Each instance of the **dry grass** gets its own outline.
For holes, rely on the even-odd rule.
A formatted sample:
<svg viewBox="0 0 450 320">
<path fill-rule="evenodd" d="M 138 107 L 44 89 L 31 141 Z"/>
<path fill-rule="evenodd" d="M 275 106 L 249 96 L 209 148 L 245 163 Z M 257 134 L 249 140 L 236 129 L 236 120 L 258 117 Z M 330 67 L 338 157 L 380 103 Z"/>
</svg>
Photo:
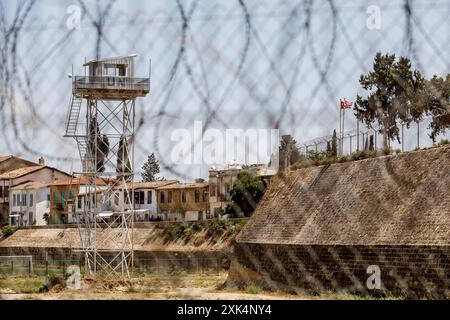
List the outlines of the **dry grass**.
<svg viewBox="0 0 450 320">
<path fill-rule="evenodd" d="M 376 299 L 372 297 L 365 297 L 349 294 L 327 292 L 317 297 L 307 292 L 295 294 L 284 292 L 268 292 L 257 286 L 249 286 L 243 289 L 229 288 L 219 289 L 225 281 L 227 276 L 226 272 L 210 273 L 201 274 L 197 273 L 161 274 L 148 275 L 132 279 L 123 278 L 95 279 L 83 278 L 80 290 L 73 290 L 57 286 L 45 293 L 39 293 L 39 289 L 46 284 L 46 277 L 36 277 L 14 276 L 0 278 L 0 299 L 55 300 L 61 299 L 78 300 L 123 300 L 146 299 L 150 300 L 189 299 L 225 299 L 236 300 L 259 299 L 289 299 L 312 300 L 320 299 L 333 300 L 347 300 Z M 383 299 L 400 299 L 393 297 L 388 297 Z"/>
</svg>

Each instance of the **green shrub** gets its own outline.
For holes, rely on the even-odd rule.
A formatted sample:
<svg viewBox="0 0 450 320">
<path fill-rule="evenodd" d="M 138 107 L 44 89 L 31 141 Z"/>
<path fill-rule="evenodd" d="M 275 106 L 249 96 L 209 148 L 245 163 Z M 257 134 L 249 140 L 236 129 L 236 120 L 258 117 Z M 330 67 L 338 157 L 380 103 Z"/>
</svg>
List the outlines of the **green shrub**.
<svg viewBox="0 0 450 320">
<path fill-rule="evenodd" d="M 5 237 L 5 238 L 11 236 L 17 229 L 18 228 L 8 225 L 5 226 L 1 229 L 2 233 Z"/>
<path fill-rule="evenodd" d="M 442 146 L 445 145 L 450 144 L 450 141 L 447 139 L 442 139 L 438 144 L 438 146 Z"/>
</svg>

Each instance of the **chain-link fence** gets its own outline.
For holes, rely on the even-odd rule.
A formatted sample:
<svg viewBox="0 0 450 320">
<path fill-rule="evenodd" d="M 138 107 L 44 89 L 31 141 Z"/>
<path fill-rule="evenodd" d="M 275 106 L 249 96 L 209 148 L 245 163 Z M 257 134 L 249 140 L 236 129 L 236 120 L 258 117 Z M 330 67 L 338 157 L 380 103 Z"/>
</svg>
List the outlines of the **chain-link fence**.
<svg viewBox="0 0 450 320">
<path fill-rule="evenodd" d="M 210 129 L 279 129 L 281 134 L 292 134 L 302 151 L 325 151 L 335 129 L 339 133 L 339 99 L 344 97 L 354 102 L 357 94 L 364 96 L 368 94 L 359 83 L 360 76 L 371 70 L 376 52 L 391 53 L 410 58 L 413 68 L 420 70 L 428 80 L 435 75 L 445 78 L 450 71 L 450 28 L 449 23 L 450 3 L 445 0 L 407 0 L 360 2 L 337 0 L 260 1 L 246 0 L 224 1 L 136 1 L 116 0 L 94 1 L 18 1 L 0 0 L 0 115 L 2 138 L 0 154 L 13 154 L 30 158 L 45 157 L 51 165 L 70 172 L 78 170 L 81 166 L 74 141 L 63 138 L 64 124 L 71 95 L 71 80 L 67 77 L 85 74 L 82 66 L 86 60 L 137 53 L 136 77 L 147 76 L 151 58 L 152 71 L 150 96 L 136 101 L 137 123 L 135 168 L 138 179 L 139 169 L 149 154 L 154 151 L 162 166 L 161 176 L 189 181 L 199 177 L 207 178 L 211 163 L 182 159 L 173 153 L 179 138 L 173 133 L 180 129 L 190 136 L 189 145 L 209 144 L 205 133 Z M 379 149 L 383 148 L 381 132 L 356 122 L 354 114 L 348 110 L 340 153 L 345 154 L 369 148 Z M 400 141 L 391 141 L 391 148 L 403 151 L 432 146 L 429 136 L 430 117 L 417 124 L 413 123 L 408 127 L 399 123 Z M 448 275 L 438 275 L 444 284 L 448 284 Z M 438 136 L 438 140 L 449 137 L 448 133 Z M 193 132 L 199 122 L 201 132 Z M 230 160 L 225 157 L 218 165 Z M 407 196 L 398 202 L 408 202 Z M 16 266 L 6 265 L 6 269 Z"/>
<path fill-rule="evenodd" d="M 182 275 L 183 273 L 204 274 L 218 274 L 229 268 L 229 263 L 222 258 L 162 258 L 141 258 L 136 260 L 133 267 L 133 276 L 139 277 L 152 274 L 163 275 Z M 86 265 L 84 259 L 80 258 L 74 259 L 33 259 L 32 256 L 2 256 L 0 259 L 0 276 L 27 276 L 31 275 L 38 276 L 42 276 L 65 275 L 69 267 L 76 266 L 82 275 L 88 274 L 85 269 Z M 99 276 L 103 272 L 99 269 Z"/>
</svg>

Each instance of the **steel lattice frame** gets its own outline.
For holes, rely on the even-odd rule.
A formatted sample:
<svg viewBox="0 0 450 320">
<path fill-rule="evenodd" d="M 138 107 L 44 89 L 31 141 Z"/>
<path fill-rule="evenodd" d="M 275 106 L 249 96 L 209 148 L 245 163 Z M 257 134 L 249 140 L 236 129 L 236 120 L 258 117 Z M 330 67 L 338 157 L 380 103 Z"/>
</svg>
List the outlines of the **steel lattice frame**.
<svg viewBox="0 0 450 320">
<path fill-rule="evenodd" d="M 135 98 L 109 101 L 89 97 L 87 100 L 85 134 L 76 136 L 83 168 L 83 172 L 76 174 L 87 178 L 84 192 L 80 192 L 84 206 L 84 210 L 75 214 L 78 226 L 82 248 L 85 258 L 85 267 L 92 276 L 101 273 L 107 276 L 118 274 L 130 276 L 133 264 L 133 256 L 134 196 L 133 184 L 135 121 Z M 117 206 L 113 207 L 118 194 L 123 195 L 121 210 L 117 211 Z M 100 143 L 106 136 L 109 146 L 109 151 L 105 153 Z M 91 123 L 99 124 L 92 130 Z M 101 167 L 98 162 L 104 162 Z"/>
</svg>

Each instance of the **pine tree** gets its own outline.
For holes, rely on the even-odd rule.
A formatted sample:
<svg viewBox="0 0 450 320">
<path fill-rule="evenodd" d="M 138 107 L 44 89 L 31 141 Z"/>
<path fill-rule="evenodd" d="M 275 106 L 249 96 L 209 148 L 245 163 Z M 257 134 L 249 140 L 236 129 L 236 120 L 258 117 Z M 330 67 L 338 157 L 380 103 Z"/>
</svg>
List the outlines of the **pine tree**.
<svg viewBox="0 0 450 320">
<path fill-rule="evenodd" d="M 142 171 L 141 175 L 142 177 L 142 181 L 146 182 L 159 180 L 156 176 L 160 171 L 160 167 L 159 162 L 156 158 L 155 154 L 153 153 L 149 155 L 147 160 L 142 167 Z"/>
<path fill-rule="evenodd" d="M 372 135 L 370 135 L 369 144 L 369 151 L 374 151 L 374 136 Z"/>
<path fill-rule="evenodd" d="M 124 174 L 131 173 L 132 169 L 131 167 L 131 163 L 129 157 L 128 143 L 125 136 L 123 134 L 120 139 L 119 144 L 117 159 L 117 165 L 116 172 L 122 174 Z"/>
<path fill-rule="evenodd" d="M 109 142 L 108 138 L 105 134 L 101 135 L 99 126 L 96 117 L 93 117 L 90 121 L 89 128 L 88 151 L 90 155 L 85 157 L 92 158 L 92 161 L 97 161 L 94 165 L 96 171 L 99 172 L 105 172 L 105 160 L 109 153 Z M 90 168 L 87 170 L 93 170 L 94 168 Z"/>
<path fill-rule="evenodd" d="M 337 155 L 337 137 L 336 130 L 334 130 L 333 133 L 331 147 L 331 155 L 336 157 Z"/>
<path fill-rule="evenodd" d="M 389 140 L 397 139 L 400 142 L 398 123 L 400 121 L 407 124 L 421 120 L 425 110 L 420 102 L 425 80 L 419 71 L 412 68 L 410 60 L 404 57 L 400 57 L 397 61 L 395 55 L 377 53 L 375 57 L 372 71 L 365 75 L 362 74 L 359 81 L 363 89 L 367 91 L 367 97 L 363 97 L 358 95 L 354 107 L 357 118 L 371 128 L 375 128 L 376 123 L 379 127 L 378 131 L 383 135 L 383 149 L 388 148 Z"/>
<path fill-rule="evenodd" d="M 290 135 L 283 135 L 280 142 L 279 153 L 279 168 L 285 168 L 301 160 L 301 155 L 295 139 Z"/>
</svg>

